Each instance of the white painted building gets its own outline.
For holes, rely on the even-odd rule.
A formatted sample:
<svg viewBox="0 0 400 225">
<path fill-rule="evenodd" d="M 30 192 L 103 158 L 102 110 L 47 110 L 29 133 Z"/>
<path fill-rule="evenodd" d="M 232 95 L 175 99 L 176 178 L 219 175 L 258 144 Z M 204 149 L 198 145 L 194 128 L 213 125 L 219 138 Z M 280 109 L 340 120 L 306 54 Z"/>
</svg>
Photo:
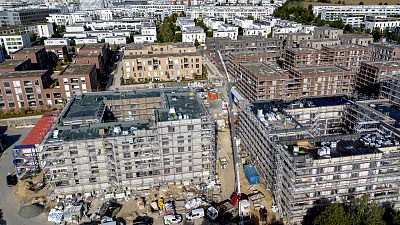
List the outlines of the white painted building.
<svg viewBox="0 0 400 225">
<path fill-rule="evenodd" d="M 127 38 L 124 36 L 115 36 L 113 37 L 106 37 L 105 39 L 105 43 L 107 43 L 111 45 L 115 45 L 126 44 L 127 42 Z"/>
<path fill-rule="evenodd" d="M 368 15 L 365 21 L 362 26 L 366 29 L 368 29 L 372 31 L 376 29 L 377 27 L 380 31 L 384 31 L 386 29 L 392 30 L 393 29 L 397 27 L 400 27 L 400 18 L 380 18 L 368 17 Z"/>
<path fill-rule="evenodd" d="M 273 36 L 277 34 L 288 33 L 295 33 L 300 32 L 302 28 L 300 27 L 285 27 L 277 26 L 279 27 L 274 27 L 272 28 L 272 32 Z"/>
<path fill-rule="evenodd" d="M 98 43 L 98 41 L 97 37 L 87 37 L 85 38 L 78 38 L 74 39 L 76 45 L 87 44 L 91 44 Z"/>
<path fill-rule="evenodd" d="M 253 23 L 253 20 L 247 19 L 247 17 L 235 16 L 233 20 L 232 19 L 232 24 L 236 26 L 241 27 L 244 29 L 252 27 Z"/>
<path fill-rule="evenodd" d="M 40 37 L 44 37 L 48 38 L 52 36 L 54 34 L 53 25 L 54 24 L 48 23 L 44 24 L 40 24 L 36 25 L 37 29 L 37 36 Z"/>
<path fill-rule="evenodd" d="M 193 26 L 191 27 L 186 27 L 185 30 L 182 31 L 182 42 L 184 42 L 195 43 L 196 39 L 199 43 L 205 43 L 206 35 L 202 27 Z"/>
<path fill-rule="evenodd" d="M 83 32 L 85 31 L 84 26 L 84 24 L 76 24 L 72 25 L 69 25 L 65 26 L 65 31 L 68 33 L 79 32 Z"/>
<path fill-rule="evenodd" d="M 31 47 L 31 45 L 30 38 L 28 34 L 24 33 L 25 34 L 6 35 L 0 35 L 0 43 L 4 48 L 7 52 L 7 54 L 11 54 L 25 47 Z"/>
<path fill-rule="evenodd" d="M 68 46 L 70 42 L 69 39 L 63 38 L 51 38 L 44 40 L 44 45 L 47 46 L 57 46 L 64 45 Z"/>
<path fill-rule="evenodd" d="M 364 16 L 346 16 L 342 17 L 342 20 L 345 25 L 351 25 L 353 27 L 360 27 L 361 25 L 364 20 Z"/>
<path fill-rule="evenodd" d="M 223 25 L 226 22 L 219 20 L 218 20 L 214 18 L 208 18 L 208 17 L 203 19 L 203 23 L 210 29 L 213 30 L 217 30 L 219 26 Z"/>
<path fill-rule="evenodd" d="M 188 27 L 194 27 L 195 25 L 195 23 L 193 19 L 185 17 L 178 17 L 176 23 L 176 25 L 180 27 L 182 32 L 184 30 Z"/>
<path fill-rule="evenodd" d="M 264 16 L 271 15 L 275 9 L 275 5 L 265 6 L 243 6 L 239 5 L 235 6 L 213 6 L 215 5 L 210 6 L 200 6 L 192 7 L 188 9 L 188 15 L 193 19 L 212 17 L 218 19 L 226 20 L 231 22 L 235 16 L 241 16 L 246 18 L 249 16 L 253 16 L 255 20 L 261 20 Z"/>
<path fill-rule="evenodd" d="M 113 18 L 112 10 L 108 9 L 103 9 L 99 10 L 96 10 L 96 12 L 100 20 L 106 21 L 110 21 L 114 19 Z"/>
<path fill-rule="evenodd" d="M 86 13 L 78 12 L 74 12 L 76 13 L 62 14 L 51 14 L 47 17 L 46 18 L 49 23 L 54 23 L 57 25 L 72 25 L 76 23 L 77 22 L 87 22 L 92 21 L 92 17 L 88 16 Z"/>
<path fill-rule="evenodd" d="M 71 33 L 64 33 L 63 36 L 65 38 L 75 39 L 76 38 L 86 38 L 88 36 L 86 32 L 73 32 Z"/>
<path fill-rule="evenodd" d="M 322 20 L 332 21 L 340 19 L 344 17 L 351 16 L 379 15 L 394 16 L 400 16 L 400 5 L 332 5 L 328 6 L 313 6 L 313 14 L 316 16 L 321 15 Z"/>
<path fill-rule="evenodd" d="M 152 35 L 134 35 L 133 38 L 134 43 L 154 43 L 156 39 L 157 38 Z"/>
<path fill-rule="evenodd" d="M 142 23 L 140 27 L 140 31 L 141 35 L 150 36 L 150 35 L 153 36 L 154 40 L 156 39 L 157 33 L 156 25 L 153 23 L 145 22 L 143 23 Z"/>
<path fill-rule="evenodd" d="M 220 26 L 219 26 L 218 30 L 213 32 L 213 37 L 228 37 L 233 40 L 237 40 L 238 34 L 238 27 L 229 25 L 228 24 L 224 24 Z"/>
<path fill-rule="evenodd" d="M 128 30 L 119 30 L 121 31 L 115 30 L 117 31 L 88 31 L 86 32 L 88 37 L 97 37 L 98 41 L 100 42 L 104 41 L 106 37 L 112 37 L 121 36 L 130 37 L 130 33 L 132 33 Z"/>
</svg>

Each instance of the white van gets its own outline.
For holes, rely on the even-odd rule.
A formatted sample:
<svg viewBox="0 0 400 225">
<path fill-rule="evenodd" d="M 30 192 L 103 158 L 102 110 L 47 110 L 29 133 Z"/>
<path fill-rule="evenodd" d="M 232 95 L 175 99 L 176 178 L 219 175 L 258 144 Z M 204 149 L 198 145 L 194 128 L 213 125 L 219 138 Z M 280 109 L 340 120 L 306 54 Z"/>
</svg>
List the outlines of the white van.
<svg viewBox="0 0 400 225">
<path fill-rule="evenodd" d="M 176 224 L 180 224 L 178 223 L 182 222 L 182 216 L 177 214 L 173 215 L 168 215 L 164 216 L 164 223 L 165 225 Z"/>
<path fill-rule="evenodd" d="M 186 220 L 190 220 L 188 221 L 195 219 L 203 218 L 205 214 L 204 209 L 202 208 L 196 208 L 198 209 L 193 209 L 186 214 Z"/>
</svg>

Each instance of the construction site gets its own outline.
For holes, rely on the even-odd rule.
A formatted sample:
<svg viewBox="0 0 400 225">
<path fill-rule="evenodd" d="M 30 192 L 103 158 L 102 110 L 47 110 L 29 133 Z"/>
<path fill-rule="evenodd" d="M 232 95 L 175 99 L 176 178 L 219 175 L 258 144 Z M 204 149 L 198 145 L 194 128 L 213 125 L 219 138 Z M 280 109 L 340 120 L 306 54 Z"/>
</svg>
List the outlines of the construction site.
<svg viewBox="0 0 400 225">
<path fill-rule="evenodd" d="M 264 184 L 272 193 L 273 208 L 290 224 L 300 223 L 309 210 L 314 207 L 324 205 L 331 202 L 344 202 L 349 201 L 354 197 L 366 194 L 370 199 L 394 206 L 399 198 L 399 185 L 400 133 L 398 129 L 399 118 L 393 110 L 398 109 L 386 100 L 364 101 L 354 101 L 344 97 L 326 97 L 305 99 L 288 102 L 279 101 L 255 102 L 242 106 L 238 116 L 238 138 L 240 142 L 240 151 L 249 155 L 248 163 L 255 166 Z"/>
</svg>

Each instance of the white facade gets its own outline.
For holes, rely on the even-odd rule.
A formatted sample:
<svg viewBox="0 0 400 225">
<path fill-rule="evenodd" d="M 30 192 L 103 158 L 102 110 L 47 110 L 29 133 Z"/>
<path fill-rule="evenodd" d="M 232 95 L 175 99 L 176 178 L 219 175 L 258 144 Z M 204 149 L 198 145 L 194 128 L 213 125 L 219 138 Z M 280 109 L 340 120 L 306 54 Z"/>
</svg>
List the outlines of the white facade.
<svg viewBox="0 0 400 225">
<path fill-rule="evenodd" d="M 178 17 L 176 23 L 176 25 L 180 27 L 182 31 L 186 29 L 188 27 L 194 27 L 195 25 L 195 23 L 193 19 L 184 17 Z"/>
<path fill-rule="evenodd" d="M 342 17 L 342 20 L 345 25 L 351 25 L 353 27 L 360 27 L 362 22 L 363 22 L 364 18 L 364 16 L 344 16 L 346 17 Z"/>
<path fill-rule="evenodd" d="M 203 21 L 204 24 L 209 28 L 213 30 L 217 30 L 219 26 L 220 26 L 224 24 L 224 22 L 225 21 L 217 20 L 214 18 L 204 18 Z"/>
<path fill-rule="evenodd" d="M 249 16 L 253 16 L 255 20 L 261 20 L 265 16 L 271 15 L 276 7 L 272 5 L 270 6 L 199 6 L 188 9 L 188 13 L 192 19 L 212 17 L 218 19 L 226 20 L 231 22 L 235 16 L 241 16 L 246 18 Z"/>
<path fill-rule="evenodd" d="M 77 32 L 73 32 L 75 33 L 64 33 L 63 37 L 66 38 L 86 38 L 88 36 L 87 33 Z"/>
<path fill-rule="evenodd" d="M 182 30 L 182 42 L 184 42 L 195 43 L 196 39 L 199 43 L 205 43 L 206 35 L 203 29 L 199 27 L 195 26 L 191 27 L 187 27 L 183 32 Z"/>
<path fill-rule="evenodd" d="M 114 37 L 106 37 L 105 39 L 105 43 L 107 43 L 111 45 L 115 45 L 126 44 L 127 42 L 127 38 L 124 36 L 116 36 Z"/>
<path fill-rule="evenodd" d="M 85 44 L 89 44 L 98 43 L 98 41 L 97 37 L 87 37 L 85 38 L 80 38 L 74 39 L 76 45 Z"/>
<path fill-rule="evenodd" d="M 102 41 L 105 40 L 106 37 L 114 37 L 119 36 L 130 37 L 130 31 L 88 31 L 87 34 L 88 37 L 97 37 L 98 41 Z"/>
<path fill-rule="evenodd" d="M 155 40 L 157 35 L 157 30 L 155 24 L 151 23 L 142 23 L 141 26 L 140 30 L 141 34 L 141 35 L 146 36 L 153 36 L 154 41 Z"/>
<path fill-rule="evenodd" d="M 275 35 L 275 34 L 290 33 L 296 33 L 301 31 L 301 27 L 274 27 L 272 30 L 272 34 Z"/>
<path fill-rule="evenodd" d="M 81 25 L 69 25 L 65 26 L 65 30 L 67 33 L 70 32 L 84 32 L 85 30 L 83 26 L 83 24 Z"/>
<path fill-rule="evenodd" d="M 67 46 L 69 45 L 69 41 L 68 39 L 60 38 L 52 38 L 44 40 L 44 45 L 47 46 L 54 46 L 67 45 Z"/>
<path fill-rule="evenodd" d="M 9 54 L 11 54 L 25 47 L 31 47 L 31 43 L 30 40 L 29 35 L 25 33 L 26 34 L 12 35 L 1 35 L 0 38 L 0 43 L 4 48 L 7 52 Z"/>
<path fill-rule="evenodd" d="M 372 31 L 376 29 L 377 28 L 381 30 L 382 31 L 386 29 L 388 29 L 390 30 L 400 26 L 400 18 L 374 18 L 376 19 L 366 20 L 363 24 L 364 28 L 369 29 Z"/>
<path fill-rule="evenodd" d="M 135 35 L 134 37 L 133 35 L 134 43 L 154 43 L 156 38 L 155 36 L 151 35 Z"/>
<path fill-rule="evenodd" d="M 344 17 L 351 16 L 379 15 L 396 16 L 400 15 L 400 5 L 347 5 L 337 6 L 331 5 L 333 6 L 313 6 L 313 14 L 316 16 L 321 15 L 322 20 L 332 21 L 340 19 Z"/>
<path fill-rule="evenodd" d="M 224 25 L 219 26 L 218 30 L 213 32 L 213 37 L 228 37 L 233 40 L 237 40 L 238 34 L 238 27 L 233 26 L 226 24 L 222 24 Z"/>
<path fill-rule="evenodd" d="M 244 29 L 252 27 L 253 23 L 253 20 L 250 20 L 246 18 L 242 17 L 235 17 L 232 22 L 233 25 L 241 27 Z"/>
<path fill-rule="evenodd" d="M 37 33 L 38 37 L 45 37 L 49 38 L 50 37 L 54 34 L 53 25 L 54 24 L 48 23 L 46 24 L 42 24 L 36 25 L 37 27 Z"/>
<path fill-rule="evenodd" d="M 77 22 L 87 22 L 92 21 L 92 17 L 89 16 L 85 13 L 70 13 L 68 14 L 51 14 L 47 17 L 46 18 L 49 23 L 56 23 L 56 25 L 72 25 L 76 23 Z"/>
<path fill-rule="evenodd" d="M 101 9 L 103 10 L 96 10 L 96 14 L 97 13 L 100 20 L 109 21 L 113 20 L 113 15 L 111 10 L 105 9 Z"/>
</svg>

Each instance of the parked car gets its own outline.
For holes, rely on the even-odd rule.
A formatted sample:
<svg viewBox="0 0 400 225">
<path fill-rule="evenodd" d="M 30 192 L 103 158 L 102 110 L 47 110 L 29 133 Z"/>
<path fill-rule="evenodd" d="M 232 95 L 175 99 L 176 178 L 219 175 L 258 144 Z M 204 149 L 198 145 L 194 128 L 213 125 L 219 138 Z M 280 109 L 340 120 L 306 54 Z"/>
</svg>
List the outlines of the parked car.
<svg viewBox="0 0 400 225">
<path fill-rule="evenodd" d="M 8 187 L 11 187 L 16 185 L 18 181 L 17 176 L 14 174 L 8 173 L 8 174 L 6 178 L 6 182 Z"/>
<path fill-rule="evenodd" d="M 176 224 L 180 224 L 178 223 L 182 222 L 182 216 L 177 214 L 173 214 L 175 215 L 165 215 L 164 218 L 164 223 L 165 225 Z"/>
<path fill-rule="evenodd" d="M 196 208 L 198 209 L 193 209 L 186 214 L 186 220 L 192 220 L 196 219 L 203 218 L 205 214 L 205 212 L 203 208 Z"/>
</svg>

